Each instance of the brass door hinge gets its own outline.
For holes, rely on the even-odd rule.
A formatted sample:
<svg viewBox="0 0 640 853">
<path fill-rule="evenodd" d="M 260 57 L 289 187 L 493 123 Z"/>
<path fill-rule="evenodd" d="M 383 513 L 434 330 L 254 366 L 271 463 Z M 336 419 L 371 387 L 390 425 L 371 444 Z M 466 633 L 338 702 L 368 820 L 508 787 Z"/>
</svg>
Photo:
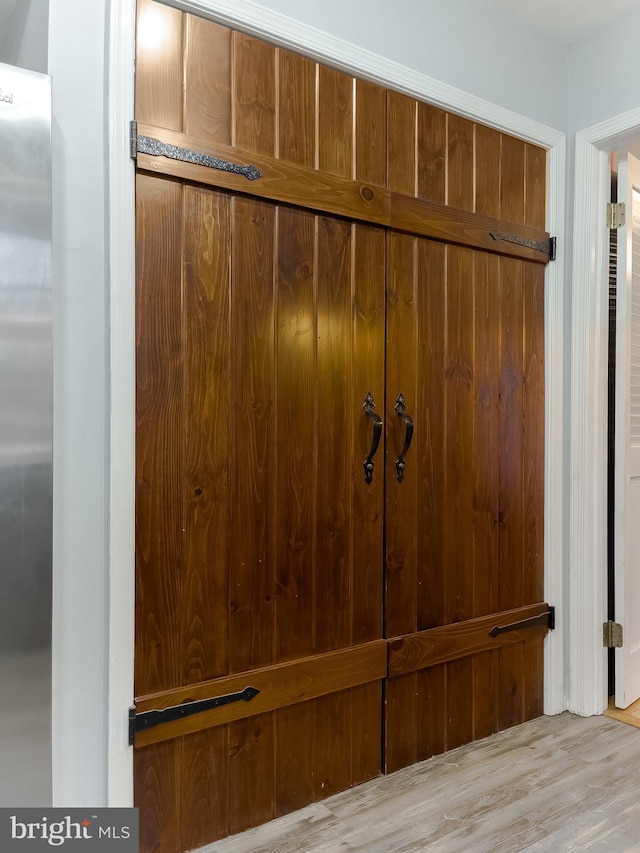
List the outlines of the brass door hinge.
<svg viewBox="0 0 640 853">
<path fill-rule="evenodd" d="M 619 648 L 623 646 L 623 629 L 621 624 L 612 621 L 608 621 L 603 624 L 603 646 L 606 648 Z"/>
<path fill-rule="evenodd" d="M 622 202 L 618 203 L 607 203 L 607 227 L 610 229 L 617 229 L 625 225 L 625 204 Z"/>
</svg>

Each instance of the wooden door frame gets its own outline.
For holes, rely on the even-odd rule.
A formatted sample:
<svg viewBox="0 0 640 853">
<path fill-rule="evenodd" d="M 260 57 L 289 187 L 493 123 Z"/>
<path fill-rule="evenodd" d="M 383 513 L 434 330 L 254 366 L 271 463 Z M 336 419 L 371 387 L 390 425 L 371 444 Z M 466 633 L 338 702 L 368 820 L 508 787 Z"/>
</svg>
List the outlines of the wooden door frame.
<svg viewBox="0 0 640 853">
<path fill-rule="evenodd" d="M 558 237 L 558 259 L 547 267 L 545 282 L 545 371 L 546 393 L 545 428 L 545 530 L 544 539 L 545 599 L 556 606 L 556 630 L 545 639 L 544 713 L 559 713 L 566 708 L 564 681 L 564 521 L 566 501 L 563 474 L 565 435 L 564 385 L 565 331 L 564 306 L 565 134 L 438 81 L 357 46 L 245 0 L 164 0 L 165 4 L 201 16 L 306 55 L 318 61 L 524 139 L 548 150 L 547 191 L 547 230 Z M 135 0 L 111 0 L 108 33 L 107 115 L 109 146 L 108 181 L 109 211 L 109 278 L 110 410 L 109 465 L 110 474 L 109 635 L 108 648 L 109 670 L 108 796 L 109 806 L 128 806 L 133 804 L 133 760 L 127 737 L 127 709 L 133 698 L 135 555 L 135 357 L 134 298 L 135 294 L 134 167 L 129 155 L 129 123 L 133 117 Z"/>
<path fill-rule="evenodd" d="M 570 651 L 568 710 L 584 715 L 600 714 L 607 708 L 607 652 L 602 646 L 601 625 L 607 618 L 607 515 L 608 299 L 609 234 L 606 225 L 606 205 L 610 198 L 610 153 L 626 148 L 640 138 L 640 109 L 635 109 L 576 133 L 573 250 L 571 298 L 571 392 L 569 418 L 571 423 L 568 564 L 569 626 L 567 641 Z"/>
</svg>

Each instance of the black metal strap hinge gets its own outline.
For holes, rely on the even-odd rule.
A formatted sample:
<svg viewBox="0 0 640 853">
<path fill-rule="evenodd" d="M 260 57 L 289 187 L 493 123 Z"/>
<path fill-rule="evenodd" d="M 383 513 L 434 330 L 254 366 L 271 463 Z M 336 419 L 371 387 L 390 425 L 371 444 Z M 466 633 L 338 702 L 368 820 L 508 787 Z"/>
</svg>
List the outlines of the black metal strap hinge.
<svg viewBox="0 0 640 853">
<path fill-rule="evenodd" d="M 555 607 L 550 606 L 548 610 L 540 615 L 502 626 L 495 626 L 489 631 L 489 635 L 495 638 L 501 634 L 520 630 L 541 625 L 546 625 L 551 630 L 555 630 Z"/>
<path fill-rule="evenodd" d="M 550 261 L 556 260 L 556 256 L 557 244 L 556 237 L 552 237 L 545 241 L 539 241 L 514 235 L 508 234 L 498 231 L 491 231 L 490 236 L 497 241 L 502 241 L 532 249 L 548 255 Z"/>
<path fill-rule="evenodd" d="M 136 122 L 131 122 L 131 136 L 130 141 L 132 158 L 136 159 L 137 153 L 143 153 L 152 156 L 162 156 L 174 160 L 202 166 L 243 176 L 249 181 L 253 181 L 262 177 L 262 173 L 252 164 L 242 165 L 207 154 L 160 141 L 152 137 L 137 134 Z"/>
<path fill-rule="evenodd" d="M 161 724 L 183 719 L 196 714 L 240 701 L 249 702 L 261 692 L 257 689 L 249 686 L 242 691 L 212 698 L 187 702 L 160 710 L 151 710 L 137 714 L 135 704 L 129 708 L 129 745 L 134 746 L 137 732 L 149 730 Z"/>
</svg>

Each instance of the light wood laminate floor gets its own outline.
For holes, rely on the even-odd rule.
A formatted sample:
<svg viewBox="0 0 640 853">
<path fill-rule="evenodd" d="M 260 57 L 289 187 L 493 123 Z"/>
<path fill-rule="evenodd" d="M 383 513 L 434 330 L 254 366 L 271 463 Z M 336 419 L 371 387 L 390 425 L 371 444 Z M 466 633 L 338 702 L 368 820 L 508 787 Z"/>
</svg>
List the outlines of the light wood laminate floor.
<svg viewBox="0 0 640 853">
<path fill-rule="evenodd" d="M 604 716 L 583 718 L 565 714 L 542 718 L 334 796 L 329 799 L 258 828 L 203 848 L 200 853 L 404 853 L 411 851 L 437 851 L 441 853 L 534 853 L 564 851 L 611 853 L 640 852 L 640 730 Z"/>
</svg>

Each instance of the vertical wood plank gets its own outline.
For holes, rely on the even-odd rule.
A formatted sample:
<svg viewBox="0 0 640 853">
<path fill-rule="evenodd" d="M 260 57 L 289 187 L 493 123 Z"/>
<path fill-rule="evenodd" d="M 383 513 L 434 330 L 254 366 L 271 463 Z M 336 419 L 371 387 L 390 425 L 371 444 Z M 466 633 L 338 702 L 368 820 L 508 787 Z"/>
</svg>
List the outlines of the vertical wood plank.
<svg viewBox="0 0 640 853">
<path fill-rule="evenodd" d="M 500 567 L 499 594 L 500 610 L 521 606 L 524 601 L 524 529 L 523 506 L 524 488 L 523 465 L 523 302 L 523 278 L 524 262 L 510 259 L 501 259 L 501 307 L 500 442 L 501 451 L 500 470 Z M 523 722 L 524 668 L 523 644 L 500 649 L 500 729 Z"/>
<path fill-rule="evenodd" d="M 321 429 L 317 451 L 318 470 L 322 472 L 317 484 L 317 533 L 315 591 L 314 597 L 317 614 L 313 652 L 318 653 L 349 645 L 351 638 L 352 541 L 351 494 L 354 471 L 354 453 L 355 405 L 351 367 L 353 353 L 351 295 L 352 227 L 350 223 L 327 217 L 317 217 L 318 246 L 317 251 L 317 403 Z"/>
<path fill-rule="evenodd" d="M 351 784 L 355 785 L 378 776 L 382 768 L 382 744 L 381 733 L 383 729 L 382 706 L 382 681 L 377 681 L 352 689 L 351 694 L 351 705 L 352 709 L 351 722 Z"/>
<path fill-rule="evenodd" d="M 446 664 L 428 668 L 417 673 L 417 760 L 422 761 L 444 752 L 446 747 L 446 723 L 447 705 Z"/>
<path fill-rule="evenodd" d="M 417 253 L 416 239 L 410 236 L 387 232 L 387 340 L 392 342 L 387 351 L 387 385 L 386 408 L 387 441 L 386 446 L 386 602 L 385 621 L 387 638 L 417 630 L 417 554 L 416 550 L 417 524 L 417 475 L 415 458 L 407 459 L 404 483 L 397 482 L 395 461 L 401 452 L 404 441 L 405 427 L 394 408 L 398 394 L 404 393 L 408 409 L 418 420 L 416 431 L 420 430 L 420 413 L 416 412 L 416 317 L 415 288 Z"/>
<path fill-rule="evenodd" d="M 180 791 L 178 756 L 174 742 L 164 742 L 134 751 L 134 802 L 139 811 L 140 843 L 141 853 L 173 853 L 177 850 L 182 850 L 181 818 L 179 809 Z"/>
<path fill-rule="evenodd" d="M 279 209 L 277 236 L 277 337 L 276 344 L 277 454 L 278 464 L 277 487 L 277 507 L 276 660 L 285 660 L 312 654 L 314 607 L 314 495 L 317 473 L 316 374 L 315 271 L 315 217 L 308 213 L 283 207 Z"/>
<path fill-rule="evenodd" d="M 279 87 L 278 106 L 278 158 L 312 168 L 315 164 L 316 145 L 316 65 L 311 60 L 288 51 L 278 49 L 278 83 Z"/>
<path fill-rule="evenodd" d="M 228 834 L 228 726 L 219 726 L 178 739 L 174 744 L 179 757 L 180 781 L 180 819 L 182 835 L 182 850 L 192 850 L 224 837 Z"/>
<path fill-rule="evenodd" d="M 315 799 L 321 799 L 349 787 L 351 774 L 351 691 L 342 691 L 313 701 L 315 714 L 314 757 L 312 772 L 315 786 Z"/>
<path fill-rule="evenodd" d="M 500 389 L 499 384 L 500 362 L 500 258 L 486 253 L 475 252 L 474 257 L 475 327 L 473 392 L 475 401 L 473 434 L 474 442 L 474 507 L 472 520 L 474 539 L 473 617 L 497 612 L 499 608 L 499 553 L 500 425 Z"/>
<path fill-rule="evenodd" d="M 473 740 L 473 662 L 470 657 L 448 663 L 446 680 L 447 692 L 446 704 L 447 714 L 446 749 L 450 750 L 458 747 Z"/>
<path fill-rule="evenodd" d="M 229 833 L 233 834 L 272 819 L 274 812 L 274 713 L 252 716 L 229 726 Z"/>
<path fill-rule="evenodd" d="M 384 419 L 385 392 L 384 387 L 385 341 L 385 230 L 358 224 L 353 226 L 353 250 L 352 297 L 354 364 L 353 399 L 348 402 L 358 417 L 353 419 L 353 433 L 356 437 L 353 455 L 353 529 L 352 640 L 353 645 L 382 637 L 383 562 L 384 476 L 384 441 L 376 456 L 373 482 L 366 485 L 362 464 L 367 457 L 372 439 L 372 428 L 361 406 L 368 391 L 373 394 L 379 415 Z"/>
<path fill-rule="evenodd" d="M 525 224 L 545 229 L 546 215 L 545 209 L 546 187 L 546 165 L 547 153 L 544 149 L 530 144 L 525 144 Z"/>
<path fill-rule="evenodd" d="M 447 181 L 447 114 L 443 110 L 422 102 L 417 102 L 417 193 L 419 197 L 442 203 L 446 203 Z"/>
<path fill-rule="evenodd" d="M 499 650 L 474 655 L 473 662 L 473 685 L 474 739 L 478 740 L 488 736 L 499 730 L 500 707 L 499 708 L 500 698 L 499 683 L 500 675 L 500 661 Z"/>
<path fill-rule="evenodd" d="M 355 79 L 355 158 L 353 179 L 371 183 L 382 187 L 386 186 L 387 144 L 386 102 L 387 94 L 385 89 L 363 80 Z"/>
<path fill-rule="evenodd" d="M 473 211 L 475 202 L 474 179 L 475 174 L 474 165 L 474 145 L 475 127 L 473 122 L 452 114 L 448 114 L 447 123 L 447 183 L 447 204 L 458 209 Z"/>
<path fill-rule="evenodd" d="M 416 189 L 416 113 L 417 105 L 415 100 L 395 92 L 387 91 L 387 164 L 388 188 L 393 191 L 414 196 Z"/>
<path fill-rule="evenodd" d="M 523 529 L 524 525 L 523 510 L 524 483 L 523 468 L 523 335 L 524 307 L 523 284 L 524 262 L 506 258 L 501 260 L 501 325 L 500 414 L 500 558 L 499 599 L 500 609 L 509 609 L 524 605 L 524 569 L 523 562 L 524 542 Z"/>
<path fill-rule="evenodd" d="M 184 189 L 186 223 L 207 223 L 199 228 L 185 227 L 184 272 L 184 420 L 185 474 L 184 574 L 182 607 L 183 683 L 189 684 L 226 674 L 228 670 L 228 627 L 229 505 L 230 489 L 228 465 L 231 447 L 228 415 L 221 416 L 218 406 L 221 390 L 230 386 L 229 328 L 230 318 L 229 284 L 230 268 L 230 229 L 229 196 L 187 185 Z"/>
<path fill-rule="evenodd" d="M 385 773 L 391 773 L 415 763 L 418 759 L 416 731 L 418 723 L 417 712 L 417 673 L 410 674 L 386 680 L 385 685 Z"/>
<path fill-rule="evenodd" d="M 135 114 L 136 120 L 178 131 L 183 131 L 183 13 L 151 0 L 138 0 L 137 9 L 135 94 Z"/>
<path fill-rule="evenodd" d="M 354 79 L 325 65 L 318 65 L 318 168 L 322 171 L 350 178 L 352 173 L 354 130 L 353 99 Z"/>
<path fill-rule="evenodd" d="M 276 156 L 276 67 L 277 55 L 276 48 L 242 33 L 233 32 L 233 110 L 235 118 L 234 137 L 234 144 L 247 151 L 272 157 Z"/>
<path fill-rule="evenodd" d="M 185 19 L 185 79 L 184 102 L 184 133 L 190 134 L 224 144 L 232 145 L 231 84 L 231 30 L 191 14 L 186 14 Z"/>
<path fill-rule="evenodd" d="M 499 132 L 493 129 L 477 124 L 475 130 L 476 157 L 475 162 L 475 183 L 476 187 L 475 204 L 475 209 L 477 213 L 497 218 L 501 217 L 501 175 L 500 171 L 501 157 L 501 136 Z"/>
<path fill-rule="evenodd" d="M 275 217 L 274 205 L 237 197 L 233 203 L 233 243 L 231 304 L 232 380 L 228 402 L 221 408 L 232 412 L 234 438 L 230 577 L 229 600 L 230 616 L 229 637 L 231 673 L 267 665 L 273 661 L 274 607 L 273 579 L 275 552 L 273 533 L 275 506 L 274 496 L 276 475 L 274 389 L 274 284 L 273 280 Z M 214 391 L 218 400 L 224 399 L 225 386 L 219 386 Z"/>
<path fill-rule="evenodd" d="M 182 262 L 182 188 L 178 183 L 140 174 L 137 178 L 136 267 L 136 349 L 137 371 L 136 426 L 136 645 L 135 692 L 139 695 L 182 685 L 183 676 L 180 610 L 182 598 L 183 530 L 183 439 Z"/>
<path fill-rule="evenodd" d="M 524 506 L 523 511 L 524 533 L 524 583 L 523 604 L 544 601 L 544 420 L 545 398 L 544 355 L 544 268 L 528 262 L 524 267 L 523 295 L 524 299 L 523 314 L 524 334 L 523 419 L 524 428 L 523 465 Z"/>
<path fill-rule="evenodd" d="M 275 712 L 275 747 L 277 759 L 275 766 L 275 792 L 274 813 L 277 817 L 303 807 L 315 800 L 315 788 L 313 774 L 314 757 L 315 709 L 315 701 L 307 701 Z"/>
<path fill-rule="evenodd" d="M 503 219 L 520 224 L 524 224 L 525 216 L 525 142 L 502 133 L 501 168 L 501 215 Z"/>
<path fill-rule="evenodd" d="M 523 415 L 524 421 L 524 574 L 524 603 L 542 601 L 544 597 L 544 428 L 545 391 L 544 384 L 544 269 L 534 264 L 526 264 L 524 272 L 524 326 L 525 330 Z M 543 715 L 543 675 L 544 639 L 538 638 L 524 643 L 524 719 L 528 720 Z"/>
<path fill-rule="evenodd" d="M 445 361 L 446 439 L 444 510 L 446 522 L 444 549 L 446 571 L 445 582 L 445 625 L 473 617 L 473 595 L 474 541 L 472 524 L 474 496 L 473 472 L 475 461 L 473 455 L 474 442 L 473 427 L 474 410 L 473 389 L 474 364 L 473 335 L 474 314 L 473 251 L 453 247 L 447 247 L 447 304 Z"/>
<path fill-rule="evenodd" d="M 446 568 L 444 552 L 444 531 L 445 519 L 443 502 L 445 469 L 445 396 L 444 381 L 446 310 L 446 250 L 443 244 L 425 240 L 418 240 L 418 259 L 417 324 L 419 341 L 417 351 L 418 374 L 416 410 L 421 415 L 420 432 L 416 433 L 410 453 L 418 471 L 417 568 L 417 631 L 443 625 L 445 617 L 444 576 Z"/>
</svg>

